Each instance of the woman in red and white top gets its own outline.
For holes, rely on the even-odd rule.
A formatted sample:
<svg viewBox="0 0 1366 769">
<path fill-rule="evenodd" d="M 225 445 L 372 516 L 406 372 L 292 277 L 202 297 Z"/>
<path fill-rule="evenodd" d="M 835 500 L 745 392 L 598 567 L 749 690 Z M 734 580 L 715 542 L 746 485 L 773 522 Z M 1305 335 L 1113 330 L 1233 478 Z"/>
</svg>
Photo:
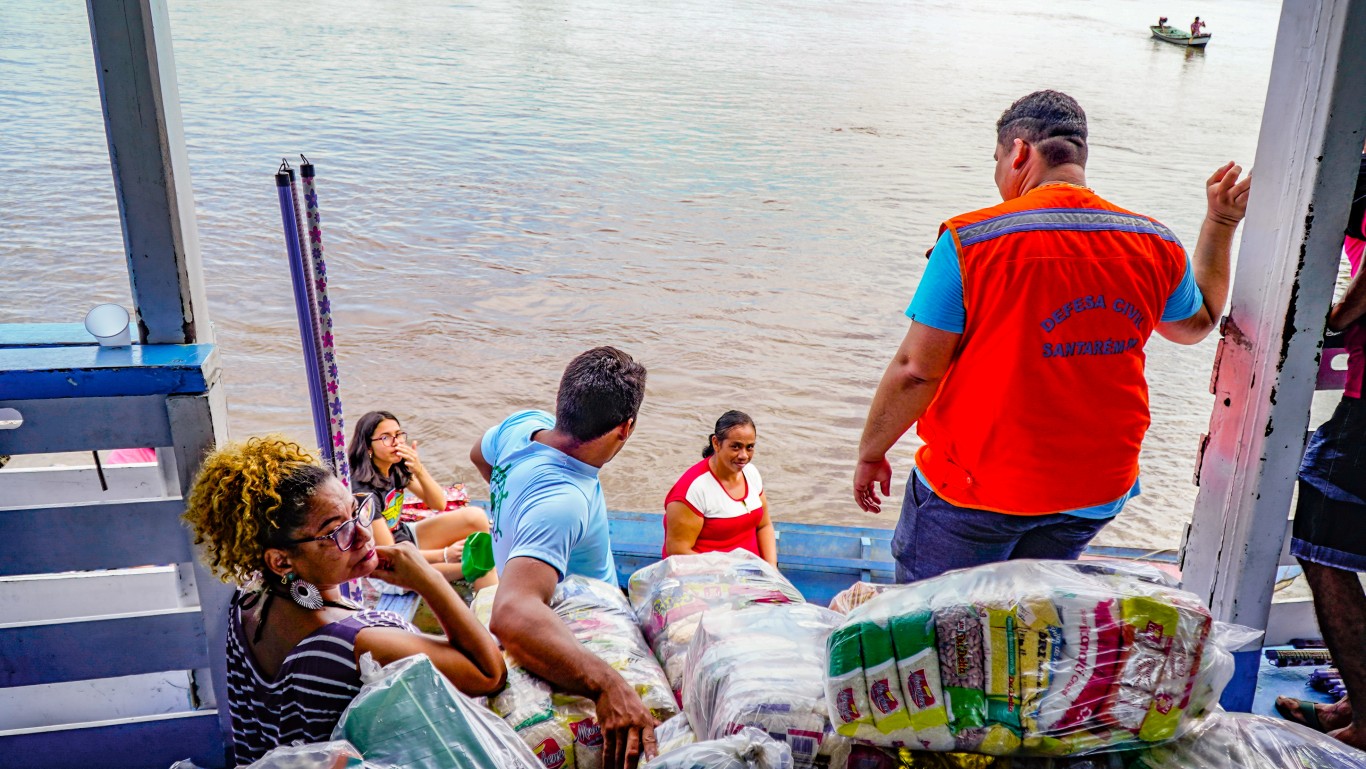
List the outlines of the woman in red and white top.
<svg viewBox="0 0 1366 769">
<path fill-rule="evenodd" d="M 752 463 L 757 435 L 753 420 L 742 412 L 733 410 L 722 415 L 709 439 L 701 461 L 687 470 L 674 485 L 665 500 L 665 535 L 664 556 L 745 549 L 776 566 L 777 558 L 776 541 L 759 471 Z"/>
</svg>

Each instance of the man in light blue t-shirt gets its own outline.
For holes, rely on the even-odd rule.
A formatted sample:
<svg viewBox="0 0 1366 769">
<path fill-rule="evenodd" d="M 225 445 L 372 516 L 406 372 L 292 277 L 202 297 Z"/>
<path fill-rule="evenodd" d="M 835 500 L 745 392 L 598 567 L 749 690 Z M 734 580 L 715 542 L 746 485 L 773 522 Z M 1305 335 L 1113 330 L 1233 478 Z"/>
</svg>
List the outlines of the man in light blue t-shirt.
<svg viewBox="0 0 1366 769">
<path fill-rule="evenodd" d="M 633 433 L 646 382 L 646 369 L 625 353 L 611 347 L 597 347 L 578 356 L 565 369 L 557 395 L 555 416 L 536 410 L 517 412 L 487 431 L 471 451 L 471 459 L 490 486 L 490 508 L 496 565 L 501 577 L 489 628 L 511 655 L 527 669 L 555 685 L 558 690 L 594 699 L 604 740 L 604 766 L 629 768 L 655 755 L 654 720 L 634 689 L 611 667 L 581 646 L 550 606 L 556 585 L 571 573 L 618 584 L 611 550 L 606 507 L 597 472 L 616 455 Z"/>
</svg>

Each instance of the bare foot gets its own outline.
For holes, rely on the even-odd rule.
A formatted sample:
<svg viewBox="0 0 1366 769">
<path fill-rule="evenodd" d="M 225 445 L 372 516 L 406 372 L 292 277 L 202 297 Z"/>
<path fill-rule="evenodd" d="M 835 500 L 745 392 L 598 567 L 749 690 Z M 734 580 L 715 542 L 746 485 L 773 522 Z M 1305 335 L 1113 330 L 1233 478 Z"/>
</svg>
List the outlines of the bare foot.
<svg viewBox="0 0 1366 769">
<path fill-rule="evenodd" d="M 1327 704 L 1313 703 L 1313 712 L 1318 724 L 1313 723 L 1314 718 L 1309 717 L 1301 710 L 1302 706 L 1309 703 L 1294 698 L 1281 696 L 1276 699 L 1276 710 L 1287 720 L 1325 732 L 1344 728 L 1352 723 L 1353 716 L 1350 704 L 1346 697 L 1335 703 Z"/>
<path fill-rule="evenodd" d="M 1366 750 L 1366 725 L 1354 723 L 1346 727 L 1329 732 L 1329 736 L 1360 750 Z"/>
</svg>

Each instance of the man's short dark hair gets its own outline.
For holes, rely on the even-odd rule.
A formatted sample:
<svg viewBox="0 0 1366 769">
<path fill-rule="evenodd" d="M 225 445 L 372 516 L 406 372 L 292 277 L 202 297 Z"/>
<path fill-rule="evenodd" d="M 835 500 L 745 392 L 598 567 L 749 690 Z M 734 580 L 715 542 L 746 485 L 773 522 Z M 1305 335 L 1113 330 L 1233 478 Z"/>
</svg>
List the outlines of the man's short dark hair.
<svg viewBox="0 0 1366 769">
<path fill-rule="evenodd" d="M 624 422 L 636 417 L 643 400 L 647 374 L 645 368 L 628 354 L 610 346 L 603 346 L 586 351 L 572 360 L 566 368 L 560 382 L 556 404 L 556 427 L 582 443 L 598 438 Z"/>
<path fill-rule="evenodd" d="M 1039 152 L 1050 167 L 1071 163 L 1085 165 L 1088 154 L 1087 140 L 1088 134 L 1086 115 L 1075 99 L 1058 91 L 1045 90 L 1032 93 L 1017 100 L 1003 113 L 997 123 L 998 145 L 1008 148 L 1017 137 Z"/>
</svg>

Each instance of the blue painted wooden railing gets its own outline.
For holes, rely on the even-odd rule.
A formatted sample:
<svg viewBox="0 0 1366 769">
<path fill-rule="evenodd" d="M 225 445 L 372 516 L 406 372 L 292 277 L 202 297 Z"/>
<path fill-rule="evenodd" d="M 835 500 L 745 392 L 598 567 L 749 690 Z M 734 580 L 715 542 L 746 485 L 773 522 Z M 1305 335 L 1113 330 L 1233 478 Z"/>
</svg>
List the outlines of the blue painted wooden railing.
<svg viewBox="0 0 1366 769">
<path fill-rule="evenodd" d="M 0 432 L 0 455 L 156 447 L 167 472 L 167 495 L 152 499 L 102 500 L 97 490 L 88 503 L 55 505 L 19 499 L 16 488 L 5 494 L 5 474 L 0 472 L 0 576 L 47 574 L 78 570 L 100 570 L 151 564 L 177 564 L 183 605 L 154 611 L 27 623 L 0 621 L 0 687 L 9 688 L 187 670 L 192 687 L 180 712 L 0 731 L 0 765 L 46 769 L 73 767 L 164 767 L 187 757 L 204 767 L 225 766 L 227 720 L 216 704 L 225 689 L 223 647 L 229 589 L 199 566 L 181 519 L 184 494 L 202 457 L 221 433 L 217 354 L 210 345 L 162 345 L 101 348 L 78 324 L 0 325 L 0 411 L 11 418 Z"/>
</svg>

